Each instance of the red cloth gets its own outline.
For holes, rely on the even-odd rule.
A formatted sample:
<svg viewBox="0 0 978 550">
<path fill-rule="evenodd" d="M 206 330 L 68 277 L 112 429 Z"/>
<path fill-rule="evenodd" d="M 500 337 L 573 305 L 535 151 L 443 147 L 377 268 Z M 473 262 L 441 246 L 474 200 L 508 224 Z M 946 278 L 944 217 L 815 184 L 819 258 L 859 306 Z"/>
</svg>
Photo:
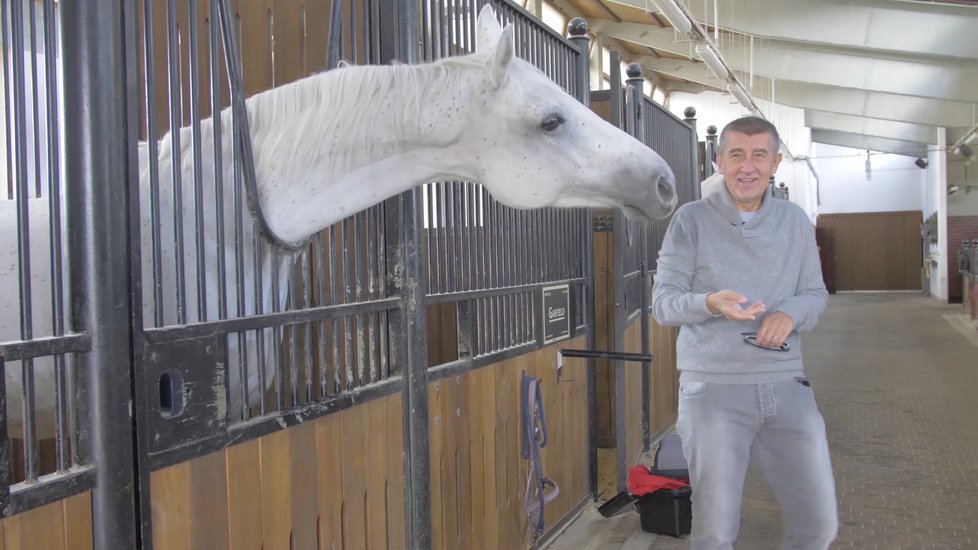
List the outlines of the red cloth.
<svg viewBox="0 0 978 550">
<path fill-rule="evenodd" d="M 689 482 L 682 480 L 653 474 L 648 467 L 641 465 L 630 468 L 627 483 L 629 493 L 635 496 L 640 496 L 660 490 L 672 490 L 685 488 L 690 486 Z"/>
</svg>

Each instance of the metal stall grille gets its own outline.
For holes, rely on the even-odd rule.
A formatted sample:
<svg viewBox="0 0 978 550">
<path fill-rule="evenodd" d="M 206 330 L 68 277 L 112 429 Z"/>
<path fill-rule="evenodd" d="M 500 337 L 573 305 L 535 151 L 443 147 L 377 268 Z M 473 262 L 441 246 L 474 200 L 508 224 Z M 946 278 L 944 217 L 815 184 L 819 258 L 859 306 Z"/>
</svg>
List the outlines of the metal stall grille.
<svg viewBox="0 0 978 550">
<path fill-rule="evenodd" d="M 383 62 L 380 32 L 381 2 L 233 2 L 229 0 L 140 0 L 136 24 L 140 89 L 139 126 L 140 130 L 138 212 L 141 263 L 133 280 L 139 291 L 137 320 L 143 329 L 137 339 L 138 393 L 146 418 L 148 454 L 154 468 L 272 430 L 280 422 L 291 423 L 351 404 L 354 394 L 398 391 L 400 386 L 383 383 L 399 378 L 398 366 L 389 355 L 389 315 L 401 305 L 390 283 L 391 251 L 401 244 L 388 238 L 386 226 L 401 223 L 398 212 L 381 203 L 328 227 L 292 252 L 270 244 L 248 206 L 250 143 L 260 133 L 264 108 L 287 103 L 273 96 L 290 93 L 287 84 L 334 67 L 340 58 L 355 64 Z M 233 105 L 236 93 L 248 100 L 249 140 L 239 139 L 235 133 L 242 125 Z M 290 116 L 280 106 L 274 116 Z M 241 93 L 232 85 L 240 78 Z"/>
<path fill-rule="evenodd" d="M 541 289 L 546 284 L 565 283 L 571 286 L 573 325 L 575 332 L 582 332 L 587 324 L 585 307 L 587 267 L 582 246 L 590 229 L 587 210 L 547 209 L 528 211 L 514 209 L 497 203 L 481 185 L 468 182 L 438 182 L 425 185 L 419 192 L 423 203 L 427 264 L 428 303 L 456 320 L 457 349 L 447 357 L 431 357 L 432 365 L 470 357 L 481 358 L 509 351 L 532 349 L 537 346 L 539 322 L 535 314 Z M 492 4 L 502 24 L 513 24 L 517 55 L 529 61 L 575 97 L 582 98 L 587 92 L 580 83 L 577 46 L 550 30 L 525 10 L 510 3 L 498 2 Z M 486 2 L 479 0 L 424 0 L 421 5 L 422 55 L 426 61 L 475 51 L 475 17 Z"/>
<path fill-rule="evenodd" d="M 0 26 L 4 48 L 3 67 L 3 129 L 4 155 L 0 160 L 4 181 L 0 194 L 0 287 L 0 358 L 5 364 L 5 412 L 2 443 L 0 511 L 6 516 L 75 493 L 92 486 L 91 470 L 79 455 L 79 427 L 85 424 L 84 417 L 79 418 L 72 398 L 75 381 L 75 353 L 90 350 L 86 336 L 73 333 L 69 317 L 68 228 L 62 158 L 63 120 L 59 13 L 55 1 L 14 0 L 3 2 Z"/>
</svg>

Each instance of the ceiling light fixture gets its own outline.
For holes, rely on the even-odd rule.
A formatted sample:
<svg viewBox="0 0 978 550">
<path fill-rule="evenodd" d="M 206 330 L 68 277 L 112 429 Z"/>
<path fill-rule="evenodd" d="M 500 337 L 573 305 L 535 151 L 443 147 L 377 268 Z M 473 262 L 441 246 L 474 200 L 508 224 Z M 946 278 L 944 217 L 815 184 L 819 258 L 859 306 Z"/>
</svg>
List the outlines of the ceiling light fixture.
<svg viewBox="0 0 978 550">
<path fill-rule="evenodd" d="M 689 35 L 692 30 L 692 23 L 690 19 L 680 7 L 676 4 L 674 0 L 652 0 L 659 10 L 676 30 L 684 34 Z"/>
<path fill-rule="evenodd" d="M 696 53 L 718 79 L 725 81 L 729 79 L 730 75 L 729 71 L 712 46 L 707 43 L 703 42 L 696 45 L 695 49 Z"/>
<path fill-rule="evenodd" d="M 929 164 L 928 161 L 922 158 L 917 158 L 914 162 L 915 165 L 921 169 L 926 169 Z"/>
</svg>

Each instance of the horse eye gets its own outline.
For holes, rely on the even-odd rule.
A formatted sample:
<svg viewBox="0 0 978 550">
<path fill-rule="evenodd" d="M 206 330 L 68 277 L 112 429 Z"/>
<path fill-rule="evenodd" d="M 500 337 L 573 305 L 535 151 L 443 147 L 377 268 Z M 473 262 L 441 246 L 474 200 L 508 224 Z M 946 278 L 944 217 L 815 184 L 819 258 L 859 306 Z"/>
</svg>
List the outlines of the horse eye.
<svg viewBox="0 0 978 550">
<path fill-rule="evenodd" d="M 557 129 L 561 125 L 565 122 L 563 117 L 555 114 L 550 116 L 544 120 L 541 124 L 541 128 L 547 132 L 551 132 Z"/>
</svg>

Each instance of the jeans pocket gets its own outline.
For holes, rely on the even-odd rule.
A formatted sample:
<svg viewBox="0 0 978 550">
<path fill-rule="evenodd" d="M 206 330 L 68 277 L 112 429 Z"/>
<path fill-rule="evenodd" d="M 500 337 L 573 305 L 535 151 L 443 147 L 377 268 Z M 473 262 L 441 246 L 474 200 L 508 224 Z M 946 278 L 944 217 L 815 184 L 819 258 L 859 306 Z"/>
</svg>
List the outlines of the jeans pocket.
<svg viewBox="0 0 978 550">
<path fill-rule="evenodd" d="M 679 393 L 682 396 L 695 396 L 703 393 L 710 387 L 710 383 L 696 382 L 680 382 Z"/>
</svg>

